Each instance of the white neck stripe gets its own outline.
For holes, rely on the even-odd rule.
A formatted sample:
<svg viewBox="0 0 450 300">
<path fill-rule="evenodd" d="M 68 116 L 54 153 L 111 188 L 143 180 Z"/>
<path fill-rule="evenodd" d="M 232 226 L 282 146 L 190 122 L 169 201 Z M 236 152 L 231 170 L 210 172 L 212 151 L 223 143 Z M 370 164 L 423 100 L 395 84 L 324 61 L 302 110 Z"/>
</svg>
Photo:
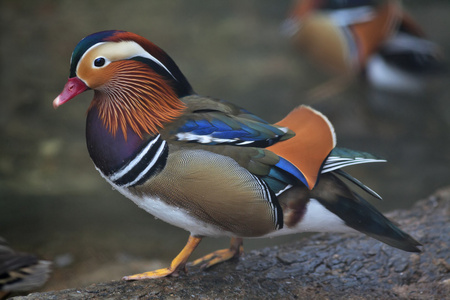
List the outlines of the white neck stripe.
<svg viewBox="0 0 450 300">
<path fill-rule="evenodd" d="M 131 186 L 133 185 L 140 181 L 149 171 L 155 164 L 157 162 L 161 155 L 164 150 L 166 143 L 166 141 L 163 141 L 152 159 L 145 169 L 131 182 L 128 183 L 123 186 L 126 187 Z"/>
<path fill-rule="evenodd" d="M 138 155 L 125 166 L 121 169 L 110 176 L 109 178 L 111 181 L 115 181 L 119 179 L 125 175 L 141 161 L 144 156 L 148 153 L 155 143 L 157 143 L 160 137 L 160 135 L 159 135 L 150 142 L 148 144 Z"/>
</svg>

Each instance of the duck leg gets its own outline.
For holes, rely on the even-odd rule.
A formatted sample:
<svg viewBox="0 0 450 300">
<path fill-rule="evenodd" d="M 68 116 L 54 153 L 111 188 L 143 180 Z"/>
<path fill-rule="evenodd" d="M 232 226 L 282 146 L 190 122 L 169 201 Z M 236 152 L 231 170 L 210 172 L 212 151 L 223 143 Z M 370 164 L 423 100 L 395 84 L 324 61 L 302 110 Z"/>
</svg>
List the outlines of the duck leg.
<svg viewBox="0 0 450 300">
<path fill-rule="evenodd" d="M 123 280 L 137 280 L 157 278 L 169 276 L 178 276 L 181 270 L 187 271 L 185 269 L 186 263 L 188 259 L 192 253 L 199 244 L 202 239 L 201 237 L 197 237 L 190 235 L 186 245 L 183 249 L 173 260 L 168 268 L 164 268 L 153 271 L 123 277 Z"/>
<path fill-rule="evenodd" d="M 208 268 L 214 265 L 228 260 L 240 256 L 243 252 L 243 239 L 239 238 L 233 237 L 230 242 L 230 247 L 226 249 L 217 250 L 209 254 L 190 263 L 191 266 L 201 265 L 201 268 L 204 269 Z"/>
</svg>

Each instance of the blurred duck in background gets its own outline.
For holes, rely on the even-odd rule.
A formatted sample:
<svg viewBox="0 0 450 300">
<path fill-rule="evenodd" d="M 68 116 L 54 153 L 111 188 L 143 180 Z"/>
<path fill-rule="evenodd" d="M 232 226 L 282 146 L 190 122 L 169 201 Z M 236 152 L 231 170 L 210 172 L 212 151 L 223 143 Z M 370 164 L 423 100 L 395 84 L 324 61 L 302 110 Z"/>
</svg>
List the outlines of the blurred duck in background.
<svg viewBox="0 0 450 300">
<path fill-rule="evenodd" d="M 344 82 L 349 83 L 358 75 L 362 75 L 374 88 L 398 92 L 414 93 L 424 90 L 431 75 L 441 73 L 443 69 L 443 57 L 438 45 L 428 40 L 419 25 L 402 9 L 401 2 L 396 0 L 300 0 L 295 3 L 289 17 L 283 24 L 282 28 L 283 32 L 292 38 L 296 46 L 308 57 L 318 64 L 325 70 L 338 75 L 339 80 L 327 85 L 328 89 L 332 86 Z"/>
<path fill-rule="evenodd" d="M 6 241 L 0 237 L 0 300 L 11 292 L 19 292 L 33 290 L 43 285 L 47 280 L 49 276 L 51 263 L 48 261 L 40 260 L 35 256 L 31 254 L 19 253 L 10 248 Z"/>
</svg>

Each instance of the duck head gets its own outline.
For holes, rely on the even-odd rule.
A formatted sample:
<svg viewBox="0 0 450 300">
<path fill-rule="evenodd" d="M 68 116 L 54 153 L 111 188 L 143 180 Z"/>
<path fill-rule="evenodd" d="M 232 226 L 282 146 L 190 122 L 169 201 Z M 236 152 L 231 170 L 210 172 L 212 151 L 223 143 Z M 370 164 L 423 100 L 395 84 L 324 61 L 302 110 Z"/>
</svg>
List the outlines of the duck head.
<svg viewBox="0 0 450 300">
<path fill-rule="evenodd" d="M 182 113 L 184 106 L 180 98 L 194 93 L 189 83 L 172 59 L 160 48 L 146 39 L 136 34 L 124 31 L 113 30 L 95 33 L 84 38 L 77 44 L 71 58 L 69 78 L 62 92 L 53 100 L 53 106 L 56 108 L 87 90 L 94 89 L 94 97 L 89 109 L 96 108 L 104 124 L 114 136 L 120 127 L 126 139 L 126 126 L 131 127 L 134 132 L 140 136 L 146 133 L 155 133 L 164 123 L 172 120 Z"/>
</svg>

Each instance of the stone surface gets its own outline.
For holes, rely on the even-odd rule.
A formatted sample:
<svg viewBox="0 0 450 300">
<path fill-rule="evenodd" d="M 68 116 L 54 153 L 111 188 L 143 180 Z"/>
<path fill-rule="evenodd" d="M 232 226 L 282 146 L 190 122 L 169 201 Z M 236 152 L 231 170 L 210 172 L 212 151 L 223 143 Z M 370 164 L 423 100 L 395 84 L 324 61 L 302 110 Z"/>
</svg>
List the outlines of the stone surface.
<svg viewBox="0 0 450 300">
<path fill-rule="evenodd" d="M 437 191 L 434 195 L 418 202 L 411 210 L 398 210 L 387 215 L 398 222 L 400 226 L 423 244 L 423 252 L 419 254 L 401 251 L 364 236 L 319 234 L 292 244 L 252 251 L 240 258 L 214 267 L 205 271 L 190 267 L 189 274 L 176 277 L 131 282 L 117 281 L 95 284 L 82 288 L 31 294 L 14 298 L 18 300 L 61 299 L 253 299 L 365 299 L 369 298 L 386 299 L 444 299 L 450 295 L 450 228 L 449 224 L 450 206 L 450 188 Z"/>
</svg>

